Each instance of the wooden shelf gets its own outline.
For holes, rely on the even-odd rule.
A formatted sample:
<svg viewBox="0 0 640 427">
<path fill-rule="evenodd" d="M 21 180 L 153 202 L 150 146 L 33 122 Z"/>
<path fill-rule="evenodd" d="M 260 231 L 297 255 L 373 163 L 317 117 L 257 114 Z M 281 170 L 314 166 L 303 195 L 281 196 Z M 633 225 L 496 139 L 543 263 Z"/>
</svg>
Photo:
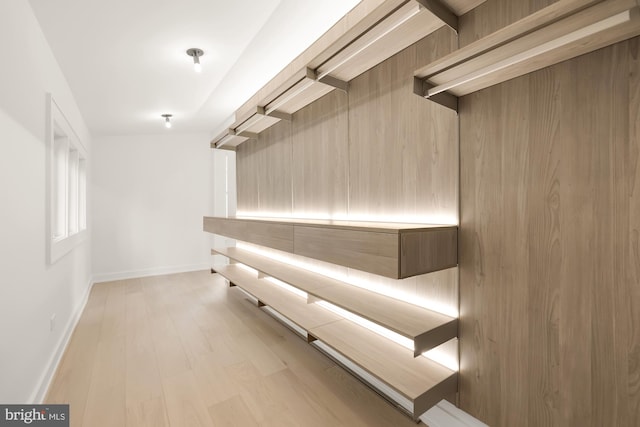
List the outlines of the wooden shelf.
<svg viewBox="0 0 640 427">
<path fill-rule="evenodd" d="M 382 223 L 347 221 L 285 220 L 275 219 L 204 217 L 204 231 L 244 241 L 396 279 L 404 278 L 457 266 L 457 226 L 414 224 Z"/>
<path fill-rule="evenodd" d="M 217 248 L 212 250 L 212 254 L 220 254 L 232 260 L 249 266 L 268 276 L 273 277 L 306 292 L 312 297 L 329 302 L 393 331 L 413 341 L 416 356 L 437 346 L 457 336 L 458 323 L 457 319 L 361 288 L 300 268 L 273 260 L 239 248 Z"/>
<path fill-rule="evenodd" d="M 575 12 L 576 7 L 594 2 L 569 2 L 561 1 L 443 58 L 417 71 L 414 92 L 419 95 L 457 110 L 457 97 L 465 95 L 626 39 L 640 34 L 640 10 L 635 0 L 605 0 L 583 10 Z"/>
<path fill-rule="evenodd" d="M 414 416 L 418 416 L 443 399 L 452 395 L 457 391 L 457 373 L 424 357 L 414 358 L 410 351 L 369 330 L 347 320 L 330 323 L 312 329 L 308 332 L 314 337 L 322 341 L 377 378 L 397 391 L 412 402 Z"/>
<path fill-rule="evenodd" d="M 303 329 L 307 330 L 324 325 L 328 323 L 343 320 L 341 317 L 321 307 L 311 304 L 307 304 L 307 300 L 275 285 L 266 280 L 257 278 L 249 272 L 236 265 L 228 265 L 224 266 L 217 266 L 213 269 L 222 276 L 247 292 L 264 304 L 271 307 Z"/>
<path fill-rule="evenodd" d="M 332 84 L 323 83 L 319 81 L 316 72 L 306 67 L 293 76 L 293 78 L 263 100 L 266 110 L 271 114 L 278 112 L 288 114 L 292 114 L 332 91 L 337 88 L 344 90 L 348 90 L 348 85 L 345 81 L 330 80 Z"/>
<path fill-rule="evenodd" d="M 226 149 L 232 149 L 238 145 L 250 138 L 247 136 L 243 136 L 237 135 L 234 129 L 228 129 L 222 133 L 212 140 L 210 144 L 211 148 Z"/>
<path fill-rule="evenodd" d="M 353 27 L 351 31 L 344 32 L 342 36 L 329 42 L 334 33 L 330 31 L 309 48 L 316 55 L 309 57 L 305 52 L 300 56 L 309 58 L 303 65 L 285 79 L 276 78 L 282 82 L 276 86 L 270 82 L 267 87 L 275 86 L 272 90 L 266 92 L 262 89 L 260 98 L 253 98 L 249 107 L 244 106 L 236 112 L 236 121 L 232 127 L 237 135 L 253 137 L 276 123 L 285 116 L 289 116 L 335 89 L 347 90 L 349 81 L 445 25 L 449 26 L 457 31 L 457 16 L 450 9 L 467 10 L 485 0 L 458 0 L 454 1 L 426 0 L 389 0 L 369 11 L 369 15 L 355 26 L 346 16 L 338 25 Z M 237 145 L 244 141 L 234 140 Z M 320 51 L 316 45 L 324 46 Z"/>
<path fill-rule="evenodd" d="M 237 265 L 215 266 L 216 272 L 257 299 L 261 303 L 272 308 L 307 332 L 307 341 L 319 340 L 407 399 L 412 406 L 407 409 L 415 418 L 444 398 L 453 395 L 457 390 L 457 373 L 423 357 L 414 358 L 411 351 L 371 331 L 314 304 L 307 304 L 305 299 L 279 287 L 265 279 L 259 278 Z"/>
</svg>

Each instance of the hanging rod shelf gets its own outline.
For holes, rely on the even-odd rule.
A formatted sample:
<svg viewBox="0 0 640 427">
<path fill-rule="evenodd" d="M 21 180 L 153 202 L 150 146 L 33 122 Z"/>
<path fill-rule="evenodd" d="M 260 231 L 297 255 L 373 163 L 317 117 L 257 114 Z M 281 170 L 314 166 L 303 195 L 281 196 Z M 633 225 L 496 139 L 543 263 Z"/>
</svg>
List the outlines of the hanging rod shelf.
<svg viewBox="0 0 640 427">
<path fill-rule="evenodd" d="M 501 35 L 492 35 L 475 43 L 464 49 L 459 50 L 416 72 L 414 79 L 414 92 L 418 95 L 457 111 L 458 105 L 457 98 L 595 50 L 640 34 L 640 8 L 635 0 L 607 0 L 529 32 L 504 42 L 507 37 L 513 36 L 511 27 L 503 30 Z M 529 17 L 523 28 L 529 28 L 534 20 Z"/>
<path fill-rule="evenodd" d="M 298 71 L 291 73 L 285 69 L 281 74 L 291 74 L 278 85 L 268 83 L 267 87 L 276 86 L 268 92 L 261 90 L 262 97 L 255 96 L 236 112 L 236 120 L 231 127 L 234 133 L 228 139 L 216 144 L 216 148 L 236 146 L 250 138 L 254 138 L 262 132 L 282 120 L 291 120 L 293 114 L 318 99 L 336 89 L 348 91 L 349 81 L 445 25 L 457 31 L 458 17 L 450 8 L 446 1 L 436 0 L 392 0 L 378 3 L 368 14 L 359 17 L 359 22 L 349 22 L 349 14 L 339 23 L 350 28 L 337 38 L 325 35 L 310 47 L 316 54 L 302 66 L 298 65 Z M 468 0 L 467 6 L 480 4 L 485 0 Z M 321 45 L 322 49 L 314 48 Z"/>
</svg>

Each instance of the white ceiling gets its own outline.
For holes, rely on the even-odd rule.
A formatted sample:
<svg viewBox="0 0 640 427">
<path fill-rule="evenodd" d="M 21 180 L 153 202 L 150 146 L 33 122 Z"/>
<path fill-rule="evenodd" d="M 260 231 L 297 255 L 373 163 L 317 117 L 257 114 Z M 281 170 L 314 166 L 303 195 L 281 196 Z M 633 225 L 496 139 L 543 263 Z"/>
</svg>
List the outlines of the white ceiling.
<svg viewBox="0 0 640 427">
<path fill-rule="evenodd" d="M 67 79 L 92 135 L 152 134 L 164 131 L 161 114 L 170 113 L 174 115 L 172 132 L 215 132 L 227 125 L 233 112 L 271 78 L 360 1 L 358 0 L 186 0 L 29 0 L 47 39 Z M 203 72 L 194 73 L 192 59 L 184 52 L 192 46 L 206 51 L 201 60 Z"/>
</svg>

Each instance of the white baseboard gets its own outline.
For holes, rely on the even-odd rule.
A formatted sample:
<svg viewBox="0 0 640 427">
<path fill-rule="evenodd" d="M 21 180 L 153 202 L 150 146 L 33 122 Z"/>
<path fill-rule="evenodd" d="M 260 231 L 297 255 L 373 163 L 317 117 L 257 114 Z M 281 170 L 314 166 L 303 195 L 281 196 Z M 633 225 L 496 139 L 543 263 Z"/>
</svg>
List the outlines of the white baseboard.
<svg viewBox="0 0 640 427">
<path fill-rule="evenodd" d="M 46 368 L 39 382 L 39 385 L 32 395 L 30 401 L 35 404 L 39 404 L 43 402 L 46 396 L 52 381 L 62 358 L 66 350 L 74 330 L 84 310 L 93 286 L 93 282 L 89 281 L 84 295 L 72 314 L 65 328 L 65 332 L 61 337 L 56 348 L 50 358 Z"/>
<path fill-rule="evenodd" d="M 489 426 L 445 400 L 443 400 L 423 414 L 419 419 L 431 427 L 489 427 Z"/>
<path fill-rule="evenodd" d="M 162 267 L 129 271 L 110 273 L 104 273 L 94 274 L 93 279 L 93 283 L 97 283 L 136 278 L 169 274 L 179 273 L 203 270 L 208 270 L 212 267 L 210 263 L 204 263 L 200 264 L 195 264 L 178 266 Z"/>
</svg>

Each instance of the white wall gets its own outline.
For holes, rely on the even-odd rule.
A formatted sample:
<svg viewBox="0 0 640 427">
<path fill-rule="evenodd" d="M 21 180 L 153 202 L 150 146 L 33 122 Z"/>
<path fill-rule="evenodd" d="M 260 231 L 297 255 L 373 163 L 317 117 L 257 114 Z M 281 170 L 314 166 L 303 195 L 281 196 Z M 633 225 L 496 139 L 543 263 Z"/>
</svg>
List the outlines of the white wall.
<svg viewBox="0 0 640 427">
<path fill-rule="evenodd" d="M 209 213 L 212 187 L 210 179 L 210 151 L 208 134 L 172 134 L 172 130 L 165 130 L 160 119 L 158 123 L 164 133 L 155 135 L 95 137 L 93 149 L 94 160 L 92 181 L 94 222 L 93 245 L 93 270 L 95 282 L 191 270 L 206 269 L 210 267 L 210 237 L 202 230 L 202 218 Z"/>
<path fill-rule="evenodd" d="M 210 177 L 212 185 L 212 196 L 210 200 L 210 211 L 213 216 L 228 217 L 232 217 L 236 215 L 237 201 L 236 176 L 236 153 L 232 151 L 220 149 L 211 150 L 211 160 Z M 235 239 L 230 239 L 224 236 L 210 234 L 211 238 L 211 247 L 235 246 Z M 228 259 L 220 255 L 216 255 L 212 257 L 212 264 L 217 265 L 228 264 Z"/>
<path fill-rule="evenodd" d="M 90 285 L 90 237 L 52 266 L 47 264 L 45 227 L 47 218 L 45 200 L 47 179 L 45 175 L 46 142 L 46 92 L 51 93 L 87 149 L 91 149 L 90 136 L 66 81 L 42 33 L 28 2 L 15 1 L 0 1 L 0 106 L 0 366 L 0 403 L 23 403 L 40 401 L 78 313 L 81 309 Z M 50 316 L 56 314 L 56 328 L 50 332 Z"/>
</svg>

